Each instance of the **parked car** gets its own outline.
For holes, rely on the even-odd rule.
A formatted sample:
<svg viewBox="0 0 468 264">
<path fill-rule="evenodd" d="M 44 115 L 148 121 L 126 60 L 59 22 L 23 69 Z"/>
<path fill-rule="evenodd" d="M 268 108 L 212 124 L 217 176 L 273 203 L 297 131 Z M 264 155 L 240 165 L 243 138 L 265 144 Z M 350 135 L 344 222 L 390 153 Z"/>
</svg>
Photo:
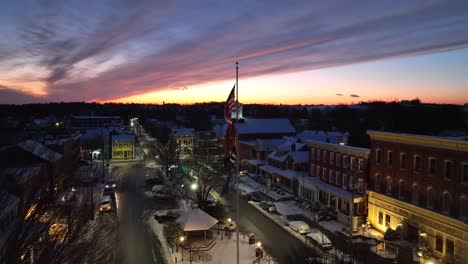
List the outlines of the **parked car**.
<svg viewBox="0 0 468 264">
<path fill-rule="evenodd" d="M 291 221 L 289 224 L 290 228 L 294 231 L 300 234 L 306 234 L 310 232 L 310 227 L 303 221 Z"/>
<path fill-rule="evenodd" d="M 156 220 L 160 223 L 171 221 L 173 221 L 179 217 L 180 215 L 174 212 L 168 212 L 164 214 L 155 214 L 155 220 Z"/>
<path fill-rule="evenodd" d="M 145 184 L 152 185 L 160 185 L 164 183 L 163 179 L 162 179 L 158 177 L 149 177 L 151 178 L 147 178 L 144 180 Z"/>
<path fill-rule="evenodd" d="M 104 195 L 101 199 L 99 206 L 99 212 L 101 213 L 111 211 L 113 210 L 112 202 L 112 198 L 110 196 L 106 195 Z"/>
<path fill-rule="evenodd" d="M 261 198 L 259 194 L 255 192 L 253 192 L 248 194 L 247 195 L 247 199 L 248 201 L 259 202 L 261 201 Z"/>
<path fill-rule="evenodd" d="M 277 211 L 276 210 L 276 206 L 272 203 L 274 202 L 269 201 L 265 201 L 260 203 L 260 207 L 266 211 L 271 212 Z"/>
<path fill-rule="evenodd" d="M 306 236 L 306 239 L 310 241 L 312 243 L 316 244 L 322 248 L 324 250 L 329 250 L 333 248 L 333 245 L 328 237 L 324 234 L 316 229 L 312 229 Z"/>
</svg>

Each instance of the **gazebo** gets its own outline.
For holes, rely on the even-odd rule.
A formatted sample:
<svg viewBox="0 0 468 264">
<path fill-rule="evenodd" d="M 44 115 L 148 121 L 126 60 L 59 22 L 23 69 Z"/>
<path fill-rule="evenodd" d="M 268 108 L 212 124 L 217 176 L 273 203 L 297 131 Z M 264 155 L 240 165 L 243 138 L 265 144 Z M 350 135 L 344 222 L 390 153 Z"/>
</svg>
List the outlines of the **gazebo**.
<svg viewBox="0 0 468 264">
<path fill-rule="evenodd" d="M 186 212 L 178 218 L 177 217 L 176 222 L 180 224 L 182 231 L 185 232 L 203 231 L 205 239 L 206 241 L 206 231 L 212 228 L 216 224 L 218 223 L 218 220 L 214 218 L 199 208 L 193 208 Z"/>
</svg>

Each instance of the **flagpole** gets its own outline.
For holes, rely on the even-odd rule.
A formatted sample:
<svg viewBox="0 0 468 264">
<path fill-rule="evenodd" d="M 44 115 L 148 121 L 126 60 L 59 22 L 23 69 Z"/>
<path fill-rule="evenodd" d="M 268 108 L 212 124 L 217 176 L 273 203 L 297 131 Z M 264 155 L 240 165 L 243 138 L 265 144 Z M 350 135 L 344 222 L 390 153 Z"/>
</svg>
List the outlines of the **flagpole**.
<svg viewBox="0 0 468 264">
<path fill-rule="evenodd" d="M 239 211 L 240 211 L 239 204 L 239 163 L 239 158 L 240 154 L 238 146 L 238 131 L 239 109 L 239 102 L 238 97 L 239 99 L 238 90 L 238 62 L 236 62 L 236 124 L 235 128 L 236 136 L 236 142 L 235 140 L 236 148 L 236 208 L 237 206 L 236 215 L 236 222 L 237 226 L 236 230 L 237 246 L 237 264 L 241 263 L 240 262 L 239 236 L 239 226 L 240 222 Z"/>
</svg>

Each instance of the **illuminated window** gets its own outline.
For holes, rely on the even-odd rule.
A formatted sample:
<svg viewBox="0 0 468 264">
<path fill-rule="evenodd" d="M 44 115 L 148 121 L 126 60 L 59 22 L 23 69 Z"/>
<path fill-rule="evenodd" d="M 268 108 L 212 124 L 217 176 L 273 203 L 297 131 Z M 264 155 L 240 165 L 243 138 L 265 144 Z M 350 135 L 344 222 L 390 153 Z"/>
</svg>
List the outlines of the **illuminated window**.
<svg viewBox="0 0 468 264">
<path fill-rule="evenodd" d="M 388 214 L 386 214 L 385 217 L 385 227 L 388 227 L 386 228 L 390 227 L 391 220 L 391 216 Z"/>
</svg>

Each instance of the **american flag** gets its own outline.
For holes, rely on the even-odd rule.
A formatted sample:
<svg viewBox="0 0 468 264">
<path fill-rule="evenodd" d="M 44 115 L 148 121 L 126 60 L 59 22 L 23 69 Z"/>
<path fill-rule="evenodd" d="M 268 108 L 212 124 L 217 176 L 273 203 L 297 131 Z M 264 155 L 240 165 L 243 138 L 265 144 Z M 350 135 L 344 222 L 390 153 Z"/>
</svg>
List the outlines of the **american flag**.
<svg viewBox="0 0 468 264">
<path fill-rule="evenodd" d="M 229 95 L 225 104 L 224 111 L 224 118 L 226 122 L 228 125 L 232 125 L 232 118 L 231 116 L 233 112 L 234 112 L 236 107 L 235 100 L 235 85 L 234 85 Z"/>
</svg>

